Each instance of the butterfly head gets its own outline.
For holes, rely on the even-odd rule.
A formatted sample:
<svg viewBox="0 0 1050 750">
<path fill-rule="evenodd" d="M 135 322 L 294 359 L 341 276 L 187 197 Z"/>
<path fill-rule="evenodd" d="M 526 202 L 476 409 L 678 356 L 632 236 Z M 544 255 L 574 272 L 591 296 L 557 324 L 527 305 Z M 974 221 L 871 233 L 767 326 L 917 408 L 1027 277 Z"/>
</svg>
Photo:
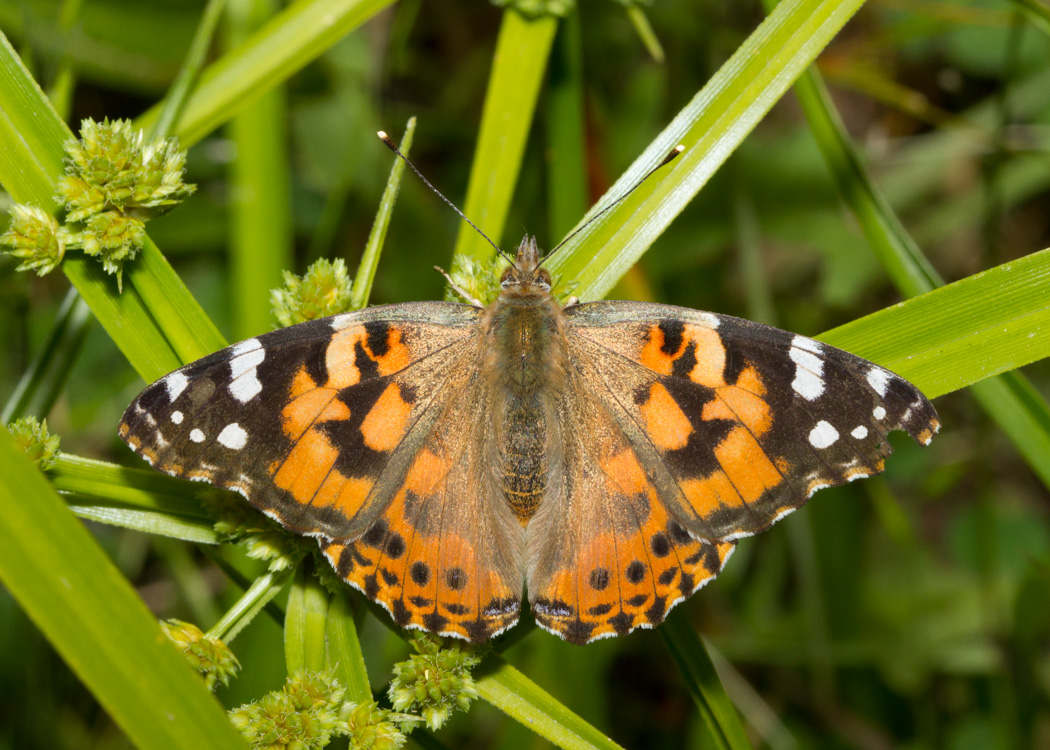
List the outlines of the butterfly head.
<svg viewBox="0 0 1050 750">
<path fill-rule="evenodd" d="M 500 283 L 501 290 L 536 291 L 546 293 L 550 292 L 552 281 L 550 273 L 540 265 L 542 260 L 538 246 L 534 237 L 526 236 L 519 245 L 514 263 L 503 272 Z"/>
</svg>

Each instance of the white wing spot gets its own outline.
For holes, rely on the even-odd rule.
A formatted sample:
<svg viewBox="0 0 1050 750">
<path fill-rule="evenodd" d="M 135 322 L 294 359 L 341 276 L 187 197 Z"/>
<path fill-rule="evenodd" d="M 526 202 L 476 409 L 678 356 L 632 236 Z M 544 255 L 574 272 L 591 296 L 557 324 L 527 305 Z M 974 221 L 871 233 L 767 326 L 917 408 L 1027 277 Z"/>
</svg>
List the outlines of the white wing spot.
<svg viewBox="0 0 1050 750">
<path fill-rule="evenodd" d="M 216 439 L 221 444 L 228 448 L 235 450 L 240 450 L 245 446 L 247 437 L 247 432 L 236 423 L 230 423 L 219 433 Z"/>
<path fill-rule="evenodd" d="M 801 336 L 796 335 L 793 340 L 791 345 L 793 347 L 817 354 L 821 354 L 823 350 L 821 342 Z"/>
<path fill-rule="evenodd" d="M 789 356 L 796 365 L 795 377 L 792 383 L 792 388 L 804 398 L 810 401 L 814 401 L 824 393 L 825 385 L 823 378 L 823 361 L 818 355 L 821 351 L 821 345 L 816 341 L 800 336 L 794 336 Z"/>
<path fill-rule="evenodd" d="M 189 433 L 190 440 L 197 443 L 202 443 L 205 439 L 205 435 L 200 429 L 195 428 Z"/>
<path fill-rule="evenodd" d="M 231 374 L 231 381 L 229 388 L 231 395 L 241 403 L 245 403 L 253 398 L 263 389 L 257 377 L 256 368 L 265 360 L 265 351 L 258 339 L 249 339 L 234 345 L 231 349 L 234 355 L 230 362 Z"/>
<path fill-rule="evenodd" d="M 177 425 L 182 423 L 184 416 L 181 411 L 175 411 L 171 414 L 170 418 L 173 423 Z"/>
<path fill-rule="evenodd" d="M 827 448 L 836 442 L 839 438 L 839 434 L 835 428 L 826 421 L 822 420 L 809 432 L 809 441 L 813 447 L 820 449 Z"/>
<path fill-rule="evenodd" d="M 871 387 L 881 396 L 885 396 L 891 376 L 887 371 L 877 367 L 872 367 L 867 373 L 866 378 Z"/>
<path fill-rule="evenodd" d="M 862 425 L 857 427 L 850 433 L 853 438 L 860 440 L 866 438 L 868 434 L 868 429 Z"/>
<path fill-rule="evenodd" d="M 181 372 L 177 371 L 170 374 L 163 379 L 165 385 L 171 402 L 174 402 L 185 389 L 188 384 L 188 378 Z"/>
<path fill-rule="evenodd" d="M 884 407 L 880 405 L 875 407 L 873 411 L 873 415 L 875 419 L 880 420 L 884 419 L 886 415 L 886 411 Z"/>
<path fill-rule="evenodd" d="M 255 397 L 262 389 L 261 383 L 254 373 L 242 376 L 237 380 L 230 383 L 229 390 L 232 396 L 241 403 L 245 403 Z"/>
</svg>

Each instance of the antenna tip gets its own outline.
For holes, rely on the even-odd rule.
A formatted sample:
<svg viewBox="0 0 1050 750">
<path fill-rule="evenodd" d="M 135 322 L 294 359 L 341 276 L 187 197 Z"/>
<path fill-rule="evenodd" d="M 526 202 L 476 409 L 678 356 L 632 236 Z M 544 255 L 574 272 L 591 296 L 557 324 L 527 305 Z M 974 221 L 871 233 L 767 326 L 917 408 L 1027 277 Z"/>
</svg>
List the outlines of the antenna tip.
<svg viewBox="0 0 1050 750">
<path fill-rule="evenodd" d="M 679 156 L 685 149 L 684 145 L 678 144 L 667 154 L 657 167 L 657 169 L 664 166 Z"/>
</svg>

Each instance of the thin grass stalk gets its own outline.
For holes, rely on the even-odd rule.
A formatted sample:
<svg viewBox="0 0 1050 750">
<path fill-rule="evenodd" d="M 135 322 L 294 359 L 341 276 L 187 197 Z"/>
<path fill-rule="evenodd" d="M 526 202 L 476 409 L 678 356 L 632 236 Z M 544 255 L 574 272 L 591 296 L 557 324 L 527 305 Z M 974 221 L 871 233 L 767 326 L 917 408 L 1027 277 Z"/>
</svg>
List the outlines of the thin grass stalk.
<svg viewBox="0 0 1050 750">
<path fill-rule="evenodd" d="M 694 702 L 698 708 L 713 745 L 720 750 L 745 750 L 751 746 L 739 716 L 718 676 L 705 645 L 695 632 L 683 609 L 679 607 L 671 611 L 665 621 L 658 630 L 678 669 Z"/>
<path fill-rule="evenodd" d="M 463 212 L 496 243 L 500 244 L 506 218 L 516 185 L 544 74 L 559 20 L 550 15 L 528 20 L 514 9 L 506 9 L 504 13 L 486 95 L 478 141 L 473 160 Z M 453 269 L 458 268 L 461 258 L 484 260 L 494 256 L 494 249 L 471 226 L 462 223 L 454 249 Z"/>
<path fill-rule="evenodd" d="M 249 104 L 229 121 L 228 132 L 238 156 L 230 164 L 231 201 L 230 206 L 230 297 L 235 339 L 245 339 L 265 332 L 273 327 L 269 290 L 282 286 L 282 270 L 291 268 L 294 262 L 287 133 L 285 125 L 286 99 L 282 85 L 276 85 L 273 89 Z M 227 47 L 236 48 L 276 10 L 273 0 L 229 0 Z"/>
<path fill-rule="evenodd" d="M 148 136 L 165 138 L 171 135 L 185 105 L 191 91 L 201 71 L 225 5 L 225 0 L 208 0 L 182 66 L 167 93 L 163 102 L 158 116 L 147 132 Z"/>
<path fill-rule="evenodd" d="M 404 160 L 395 156 L 373 225 L 354 279 L 351 290 L 351 309 L 363 309 L 368 303 L 379 260 L 399 191 L 402 177 L 406 166 Z M 411 117 L 407 122 L 405 132 L 398 147 L 401 153 L 408 157 L 412 142 L 416 125 L 416 117 Z"/>
<path fill-rule="evenodd" d="M 225 55 L 202 72 L 175 127 L 174 133 L 186 148 L 223 124 L 244 107 L 302 68 L 347 34 L 391 4 L 392 0 L 297 0 L 275 16 L 235 50 Z M 161 107 L 156 105 L 135 121 L 136 127 L 150 128 L 160 115 Z"/>
<path fill-rule="evenodd" d="M 586 210 L 588 203 L 588 185 L 583 82 L 581 20 L 578 12 L 569 14 L 560 25 L 552 50 L 547 89 L 546 121 L 548 178 L 547 183 L 547 207 L 549 218 L 549 239 L 554 240 L 567 234 Z"/>
<path fill-rule="evenodd" d="M 317 672 L 324 669 L 326 653 L 326 623 L 328 611 L 328 593 L 313 571 L 313 566 L 309 559 L 298 565 L 290 591 L 284 623 L 284 639 L 286 667 L 289 675 L 299 670 Z"/>
<path fill-rule="evenodd" d="M 22 416 L 33 415 L 45 419 L 64 388 L 91 324 L 90 310 L 75 288 L 71 288 L 62 302 L 51 330 L 42 347 L 23 374 L 0 414 L 0 423 L 6 424 Z"/>
</svg>

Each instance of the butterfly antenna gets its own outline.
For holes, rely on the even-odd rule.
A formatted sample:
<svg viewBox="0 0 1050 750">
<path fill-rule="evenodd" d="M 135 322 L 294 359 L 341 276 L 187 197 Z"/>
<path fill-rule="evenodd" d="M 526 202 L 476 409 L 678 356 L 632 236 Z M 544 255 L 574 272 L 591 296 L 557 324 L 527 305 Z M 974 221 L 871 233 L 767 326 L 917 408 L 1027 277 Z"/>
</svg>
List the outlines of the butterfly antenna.
<svg viewBox="0 0 1050 750">
<path fill-rule="evenodd" d="M 655 173 L 679 156 L 685 149 L 684 145 L 678 144 L 660 162 L 642 177 L 626 192 L 567 236 L 543 258 L 544 262 L 571 239 L 600 218 L 623 201 Z"/>
<path fill-rule="evenodd" d="M 454 204 L 429 182 L 407 157 L 400 151 L 386 132 L 378 130 L 377 135 L 384 144 L 407 164 L 425 185 L 429 188 L 450 207 L 497 251 L 504 258 L 514 265 L 514 259 L 506 253 L 494 242 L 476 225 Z"/>
</svg>

